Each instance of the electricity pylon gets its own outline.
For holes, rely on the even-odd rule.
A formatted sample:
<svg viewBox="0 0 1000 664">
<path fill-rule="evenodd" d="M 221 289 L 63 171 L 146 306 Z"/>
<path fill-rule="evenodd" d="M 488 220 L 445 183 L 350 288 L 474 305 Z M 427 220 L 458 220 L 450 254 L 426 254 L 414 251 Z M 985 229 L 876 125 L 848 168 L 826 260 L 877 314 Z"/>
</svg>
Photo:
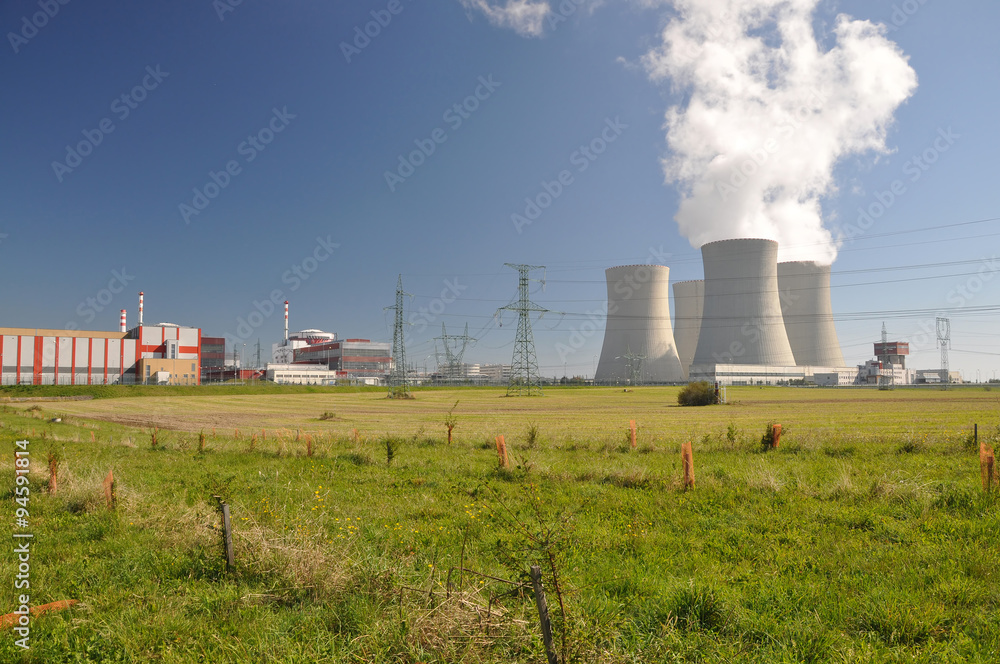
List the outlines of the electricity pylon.
<svg viewBox="0 0 1000 664">
<path fill-rule="evenodd" d="M 624 357 L 626 361 L 626 372 L 631 385 L 637 386 L 642 384 L 642 362 L 646 359 L 646 355 L 633 353 L 629 347 Z"/>
<path fill-rule="evenodd" d="M 403 291 L 401 279 L 401 275 L 398 275 L 395 305 L 391 307 L 386 307 L 386 310 L 393 309 L 395 314 L 394 319 L 393 345 L 392 350 L 393 363 L 388 380 L 388 398 L 406 398 L 410 397 L 405 358 L 403 300 L 404 295 L 410 295 Z"/>
<path fill-rule="evenodd" d="M 951 340 L 951 327 L 949 318 L 937 317 L 936 321 L 937 343 L 940 349 L 941 361 L 941 381 L 945 383 L 950 383 L 950 369 L 948 352 Z"/>
<path fill-rule="evenodd" d="M 511 375 L 506 396 L 522 396 L 541 395 L 537 360 L 530 322 L 530 312 L 535 311 L 543 313 L 549 311 L 531 302 L 529 298 L 530 270 L 544 269 L 544 266 L 536 266 L 505 263 L 505 265 L 519 271 L 519 295 L 518 300 L 498 309 L 497 316 L 502 310 L 516 311 L 518 315 L 518 326 L 513 355 Z"/>
<path fill-rule="evenodd" d="M 447 334 L 445 325 L 442 321 L 442 333 L 440 337 L 435 338 L 435 341 L 441 340 L 444 346 L 445 364 L 445 375 L 447 379 L 452 380 L 460 377 L 462 369 L 463 356 L 469 342 L 473 342 L 477 340 L 469 336 L 468 331 L 468 324 L 465 325 L 465 330 L 463 335 L 451 335 Z M 454 351 L 452 345 L 454 342 Z"/>
</svg>

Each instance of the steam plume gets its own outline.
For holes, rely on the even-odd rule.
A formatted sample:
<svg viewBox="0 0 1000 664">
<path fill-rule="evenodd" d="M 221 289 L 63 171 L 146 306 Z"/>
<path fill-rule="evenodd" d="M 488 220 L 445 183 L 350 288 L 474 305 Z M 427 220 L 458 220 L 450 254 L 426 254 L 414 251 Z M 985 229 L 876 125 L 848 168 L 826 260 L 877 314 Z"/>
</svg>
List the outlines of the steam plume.
<svg viewBox="0 0 1000 664">
<path fill-rule="evenodd" d="M 662 160 L 667 181 L 679 184 L 683 197 L 676 218 L 681 232 L 696 247 L 715 240 L 756 237 L 778 240 L 781 261 L 798 260 L 829 264 L 836 258 L 837 242 L 822 221 L 821 200 L 835 191 L 833 168 L 845 156 L 870 152 L 887 154 L 886 134 L 897 108 L 915 92 L 918 78 L 898 46 L 886 38 L 886 27 L 840 14 L 830 35 L 822 36 L 831 46 L 820 46 L 812 20 L 818 0 L 674 0 L 675 14 L 662 33 L 663 45 L 644 56 L 644 65 L 653 80 L 669 78 L 678 91 L 686 93 L 686 102 L 667 109 L 665 126 L 670 154 Z"/>
</svg>

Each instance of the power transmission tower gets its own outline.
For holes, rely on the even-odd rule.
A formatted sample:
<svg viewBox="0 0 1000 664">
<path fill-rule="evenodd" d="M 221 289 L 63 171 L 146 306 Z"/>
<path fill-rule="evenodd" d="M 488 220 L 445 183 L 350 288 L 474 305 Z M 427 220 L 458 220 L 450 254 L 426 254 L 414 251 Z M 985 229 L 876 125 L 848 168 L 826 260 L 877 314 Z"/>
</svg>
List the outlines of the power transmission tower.
<svg viewBox="0 0 1000 664">
<path fill-rule="evenodd" d="M 890 361 L 885 369 L 880 367 L 878 381 L 879 390 L 890 390 L 894 389 L 894 368 Z M 882 350 L 883 354 L 887 352 L 886 348 L 888 336 L 885 323 L 883 321 L 881 334 Z"/>
<path fill-rule="evenodd" d="M 950 382 L 949 349 L 951 340 L 950 335 L 951 331 L 950 318 L 936 317 L 937 345 L 939 346 L 941 355 L 941 382 Z"/>
<path fill-rule="evenodd" d="M 646 357 L 645 355 L 633 353 L 629 347 L 624 357 L 626 361 L 626 372 L 631 385 L 636 386 L 642 384 L 642 364 Z"/>
<path fill-rule="evenodd" d="M 453 380 L 461 378 L 463 357 L 468 344 L 477 340 L 469 336 L 468 331 L 468 324 L 465 325 L 465 330 L 463 335 L 447 335 L 445 324 L 442 321 L 442 336 L 435 338 L 435 341 L 441 340 L 444 348 L 445 362 L 445 376 L 447 380 Z M 440 368 L 440 358 L 439 361 L 439 370 Z"/>
<path fill-rule="evenodd" d="M 505 265 L 519 271 L 519 300 L 498 309 L 497 316 L 502 310 L 518 311 L 518 326 L 513 355 L 511 375 L 506 395 L 529 396 L 534 394 L 541 395 L 541 389 L 539 381 L 537 360 L 530 322 L 530 312 L 535 311 L 543 313 L 549 311 L 529 301 L 530 270 L 544 269 L 544 266 L 536 266 L 505 263 Z"/>
<path fill-rule="evenodd" d="M 405 357 L 403 301 L 404 295 L 410 295 L 404 292 L 402 286 L 401 275 L 398 275 L 395 305 L 391 307 L 386 307 L 386 310 L 395 310 L 392 355 L 393 363 L 388 380 L 388 398 L 409 398 L 410 394 Z"/>
</svg>

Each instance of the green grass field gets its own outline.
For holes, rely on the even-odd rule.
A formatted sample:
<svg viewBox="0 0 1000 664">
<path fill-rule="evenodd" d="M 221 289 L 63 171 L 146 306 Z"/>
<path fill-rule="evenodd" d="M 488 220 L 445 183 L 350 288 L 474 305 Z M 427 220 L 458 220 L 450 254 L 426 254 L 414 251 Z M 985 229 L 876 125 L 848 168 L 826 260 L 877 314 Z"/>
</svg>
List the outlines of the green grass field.
<svg viewBox="0 0 1000 664">
<path fill-rule="evenodd" d="M 33 619 L 29 652 L 16 647 L 13 632 L 2 632 L 0 662 L 545 662 L 528 568 L 541 565 L 561 658 L 584 662 L 996 662 L 1000 657 L 1000 501 L 983 493 L 971 427 L 978 422 L 981 439 L 994 445 L 1000 433 L 1000 392 L 980 388 L 887 391 L 731 387 L 728 406 L 677 408 L 675 388 L 552 388 L 542 398 L 504 398 L 498 389 L 426 389 L 410 400 L 389 401 L 380 390 L 258 388 L 93 391 L 93 401 L 12 402 L 0 407 L 4 522 L 14 533 L 13 441 L 30 439 L 31 603 L 79 599 L 75 608 Z M 16 609 L 16 556 L 0 555 L 0 613 Z M 232 507 L 236 567 L 225 570 L 216 494 Z M 693 441 L 696 489 L 683 489 L 680 444 Z M 111 468 L 117 480 L 118 508 L 107 510 L 100 483 Z M 771 421 L 785 429 L 778 450 L 763 451 L 759 440 Z M 47 496 L 49 451 L 59 455 L 59 490 Z M 0 391 L 0 397 L 73 395 L 73 390 Z M 505 435 L 511 468 L 499 470 L 494 437 Z M 458 422 L 448 445 L 444 421 L 451 409 Z M 638 422 L 637 449 L 630 448 L 628 424 Z"/>
</svg>

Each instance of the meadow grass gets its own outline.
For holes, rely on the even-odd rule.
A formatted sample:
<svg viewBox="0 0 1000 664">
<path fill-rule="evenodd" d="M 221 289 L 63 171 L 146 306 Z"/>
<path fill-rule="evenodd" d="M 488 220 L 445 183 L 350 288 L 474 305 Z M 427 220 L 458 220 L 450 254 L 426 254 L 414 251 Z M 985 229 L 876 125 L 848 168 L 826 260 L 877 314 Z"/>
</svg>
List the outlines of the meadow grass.
<svg viewBox="0 0 1000 664">
<path fill-rule="evenodd" d="M 542 566 L 560 652 L 572 661 L 995 662 L 1000 657 L 998 500 L 981 489 L 977 450 L 969 440 L 973 422 L 987 442 L 998 439 L 998 396 L 980 389 L 872 391 L 731 387 L 729 405 L 679 409 L 674 388 L 563 388 L 539 398 L 503 398 L 499 389 L 416 389 L 414 400 L 394 401 L 370 391 L 157 394 L 67 402 L 19 403 L 0 407 L 0 471 L 9 479 L 1 514 L 13 525 L 13 440 L 31 440 L 32 604 L 79 598 L 75 608 L 35 619 L 27 654 L 4 634 L 0 661 L 63 662 L 315 662 L 544 662 L 533 597 L 524 585 L 530 564 Z M 224 569 L 216 495 L 231 504 L 237 565 Z M 683 491 L 680 443 L 693 441 L 697 489 Z M 110 468 L 117 478 L 118 506 L 112 513 L 105 506 L 100 482 Z M 59 493 L 46 496 L 48 451 L 60 455 Z M 763 452 L 760 437 L 772 421 L 784 425 L 780 448 Z M 499 470 L 493 436 L 503 433 L 512 468 Z M 0 612 L 14 609 L 13 581 L 0 584 Z M 14 555 L 0 555 L 0 578 L 13 579 Z M 638 423 L 638 449 L 630 450 L 629 419 Z M 449 446 L 445 421 L 452 407 L 456 423 Z"/>
</svg>

